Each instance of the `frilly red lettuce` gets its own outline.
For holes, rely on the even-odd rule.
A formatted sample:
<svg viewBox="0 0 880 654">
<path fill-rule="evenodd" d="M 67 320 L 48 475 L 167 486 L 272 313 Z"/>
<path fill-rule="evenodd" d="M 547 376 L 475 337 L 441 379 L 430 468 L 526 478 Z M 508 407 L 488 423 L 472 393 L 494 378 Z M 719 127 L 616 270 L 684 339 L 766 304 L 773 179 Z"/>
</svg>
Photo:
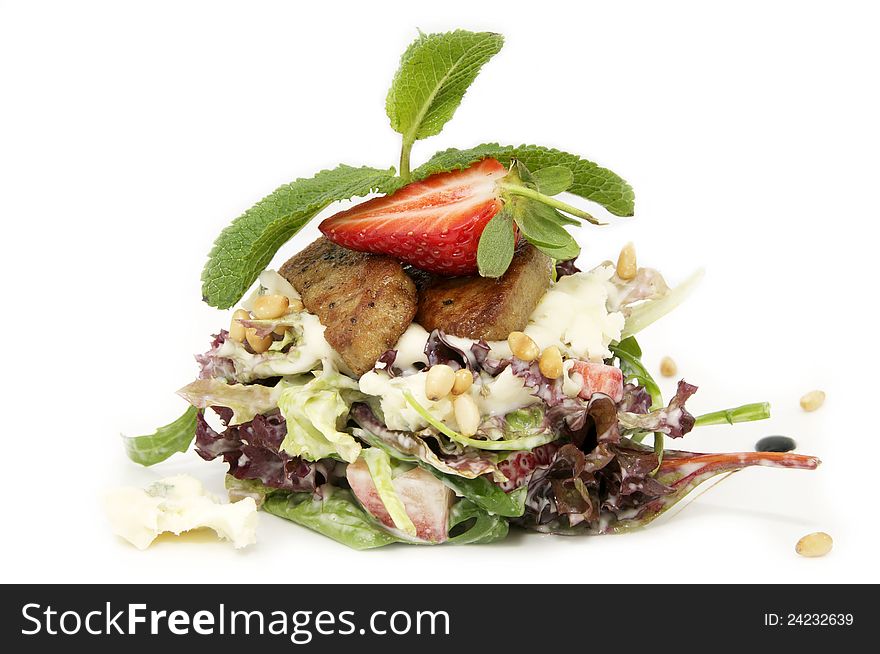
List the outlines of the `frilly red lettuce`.
<svg viewBox="0 0 880 654">
<path fill-rule="evenodd" d="M 222 329 L 218 334 L 214 335 L 210 348 L 207 352 L 194 356 L 200 368 L 199 373 L 199 379 L 224 379 L 230 381 L 235 381 L 235 371 L 234 364 L 231 359 L 225 357 L 219 356 L 218 351 L 221 346 L 225 343 L 228 337 L 228 331 Z"/>
<path fill-rule="evenodd" d="M 257 480 L 268 487 L 292 491 L 312 491 L 330 479 L 335 462 L 327 460 L 309 462 L 297 457 L 292 457 L 279 449 L 287 433 L 286 421 L 278 410 L 255 416 L 253 420 L 239 425 L 227 426 L 232 417 L 232 411 L 224 407 L 213 407 L 226 428 L 220 432 L 216 431 L 207 423 L 202 410 L 197 413 L 196 451 L 201 458 L 209 461 L 221 456 L 229 466 L 229 474 L 238 479 L 247 480 Z"/>
<path fill-rule="evenodd" d="M 695 425 L 695 417 L 683 406 L 687 399 L 697 391 L 697 387 L 681 380 L 678 384 L 676 394 L 666 407 L 644 414 L 640 414 L 621 411 L 618 417 L 621 428 L 626 430 L 663 433 L 673 438 L 679 438 L 690 432 Z"/>
</svg>

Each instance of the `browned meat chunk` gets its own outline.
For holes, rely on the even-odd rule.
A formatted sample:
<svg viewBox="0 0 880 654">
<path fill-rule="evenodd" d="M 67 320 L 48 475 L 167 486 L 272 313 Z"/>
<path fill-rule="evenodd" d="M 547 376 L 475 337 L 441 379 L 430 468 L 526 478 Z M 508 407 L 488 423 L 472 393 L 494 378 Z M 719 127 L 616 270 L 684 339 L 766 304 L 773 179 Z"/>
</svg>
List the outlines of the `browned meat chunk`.
<svg viewBox="0 0 880 654">
<path fill-rule="evenodd" d="M 449 334 L 475 339 L 498 340 L 506 339 L 510 332 L 522 330 L 526 326 L 528 318 L 549 286 L 551 267 L 551 259 L 524 241 L 519 246 L 507 271 L 501 278 L 496 279 L 477 277 L 442 278 L 412 269 L 408 271 L 413 277 L 419 290 L 418 309 L 415 320 L 427 330 L 440 329 Z"/>
<path fill-rule="evenodd" d="M 351 251 L 338 246 L 322 237 L 285 263 L 279 271 L 298 291 L 307 310 L 317 315 L 326 328 L 325 337 L 355 374 L 360 375 L 371 369 L 379 356 L 392 347 L 411 323 L 416 312 L 416 289 L 412 281 L 403 270 L 401 264 L 393 258 Z"/>
</svg>

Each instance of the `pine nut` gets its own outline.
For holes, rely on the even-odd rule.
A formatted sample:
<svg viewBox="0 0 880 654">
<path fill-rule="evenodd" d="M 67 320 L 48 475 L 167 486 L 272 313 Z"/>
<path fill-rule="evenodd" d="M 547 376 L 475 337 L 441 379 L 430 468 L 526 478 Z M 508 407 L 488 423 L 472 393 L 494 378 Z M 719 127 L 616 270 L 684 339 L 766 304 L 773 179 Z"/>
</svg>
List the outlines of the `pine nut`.
<svg viewBox="0 0 880 654">
<path fill-rule="evenodd" d="M 271 335 L 268 335 L 264 337 L 259 337 L 255 328 L 247 328 L 245 338 L 255 353 L 260 354 L 267 351 L 273 342 Z"/>
<path fill-rule="evenodd" d="M 529 362 L 538 358 L 540 351 L 534 341 L 527 335 L 523 332 L 515 331 L 509 334 L 508 339 L 508 343 L 514 356 L 524 361 Z"/>
<path fill-rule="evenodd" d="M 804 411 L 811 412 L 816 410 L 821 407 L 825 400 L 826 394 L 820 390 L 814 390 L 804 395 L 800 400 L 800 405 Z"/>
<path fill-rule="evenodd" d="M 288 312 L 300 312 L 304 310 L 304 306 L 303 302 L 299 299 L 293 299 L 289 301 L 289 308 Z"/>
<path fill-rule="evenodd" d="M 539 359 L 539 369 L 544 376 L 550 379 L 557 379 L 562 375 L 563 369 L 563 363 L 561 354 L 559 348 L 555 346 L 550 346 L 544 350 Z"/>
<path fill-rule="evenodd" d="M 278 336 L 283 337 L 286 335 L 288 327 L 285 325 L 279 325 L 273 330 L 273 334 L 277 335 Z"/>
<path fill-rule="evenodd" d="M 461 434 L 465 436 L 473 436 L 477 432 L 480 422 L 480 417 L 479 410 L 475 401 L 470 394 L 463 394 L 456 397 L 453 402 L 454 414 Z"/>
<path fill-rule="evenodd" d="M 824 532 L 814 532 L 803 537 L 796 543 L 796 552 L 802 556 L 809 557 L 820 557 L 829 553 L 833 546 L 833 540 L 830 535 Z"/>
<path fill-rule="evenodd" d="M 234 341 L 240 343 L 244 341 L 245 337 L 246 328 L 241 324 L 240 320 L 248 320 L 252 318 L 249 312 L 243 309 L 238 309 L 233 314 L 229 330 L 229 337 Z"/>
<path fill-rule="evenodd" d="M 636 278 L 637 270 L 636 252 L 633 243 L 629 242 L 623 247 L 619 255 L 616 270 L 619 278 L 626 281 Z"/>
<path fill-rule="evenodd" d="M 456 371 L 452 392 L 453 395 L 460 395 L 469 390 L 473 382 L 473 374 L 468 370 L 463 368 Z"/>
<path fill-rule="evenodd" d="M 263 295 L 256 298 L 253 303 L 253 314 L 258 319 L 273 319 L 281 317 L 288 311 L 289 305 L 289 297 L 278 294 L 271 295 Z"/>
<path fill-rule="evenodd" d="M 425 392 L 428 399 L 434 401 L 438 400 L 449 394 L 453 387 L 455 380 L 455 374 L 450 366 L 443 364 L 436 364 L 428 370 L 425 381 Z"/>
<path fill-rule="evenodd" d="M 677 366 L 674 360 L 670 357 L 666 356 L 661 360 L 660 365 L 660 370 L 661 374 L 665 377 L 674 377 L 677 373 Z"/>
</svg>

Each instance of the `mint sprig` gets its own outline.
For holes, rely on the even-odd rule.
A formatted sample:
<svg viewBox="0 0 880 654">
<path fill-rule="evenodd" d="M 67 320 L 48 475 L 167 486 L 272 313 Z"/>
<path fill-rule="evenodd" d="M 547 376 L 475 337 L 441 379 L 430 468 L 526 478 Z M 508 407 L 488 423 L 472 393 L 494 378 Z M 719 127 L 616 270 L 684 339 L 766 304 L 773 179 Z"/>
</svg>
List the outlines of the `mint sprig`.
<svg viewBox="0 0 880 654">
<path fill-rule="evenodd" d="M 367 195 L 373 191 L 392 192 L 402 185 L 393 168 L 385 170 L 366 167 L 357 168 L 341 165 L 334 169 L 321 171 L 312 178 L 296 180 L 277 189 L 230 224 L 217 238 L 202 274 L 202 289 L 204 302 L 221 309 L 229 308 L 238 301 L 269 263 L 279 248 L 292 237 L 319 212 L 331 203 Z"/>
<path fill-rule="evenodd" d="M 343 165 L 282 186 L 231 223 L 216 240 L 202 274 L 203 300 L 221 310 L 233 306 L 246 292 L 280 247 L 323 209 L 336 201 L 365 196 L 372 192 L 390 194 L 412 180 L 420 180 L 432 174 L 465 168 L 485 158 L 494 157 L 507 166 L 517 161 L 532 172 L 530 180 L 505 192 L 523 197 L 520 231 L 556 260 L 576 257 L 579 249 L 574 239 L 565 240 L 558 226 L 578 223 L 570 215 L 590 220 L 590 215 L 551 198 L 564 191 L 598 203 L 614 215 L 629 216 L 635 208 L 632 188 L 616 174 L 576 155 L 537 145 L 505 146 L 490 142 L 467 150 L 452 149 L 435 154 L 430 160 L 410 173 L 410 154 L 414 141 L 439 133 L 454 114 L 468 88 L 483 67 L 503 46 L 503 37 L 496 33 L 457 31 L 441 34 L 420 34 L 403 55 L 385 102 L 391 126 L 403 136 L 400 177 L 392 169 L 358 168 Z M 478 252 L 481 271 L 496 273 L 511 251 L 504 232 L 489 236 Z M 501 247 L 500 252 L 489 254 L 489 247 Z"/>
<path fill-rule="evenodd" d="M 537 175 L 544 167 L 563 166 L 572 172 L 572 183 L 565 191 L 601 205 L 615 216 L 632 216 L 634 212 L 634 193 L 630 185 L 615 173 L 577 155 L 544 146 L 530 145 L 512 146 L 487 143 L 463 150 L 453 148 L 436 153 L 430 160 L 413 171 L 412 178 L 418 180 L 436 173 L 464 169 L 485 158 L 492 157 L 506 165 L 517 159 Z"/>
<path fill-rule="evenodd" d="M 415 141 L 437 134 L 453 116 L 468 88 L 479 73 L 483 65 L 499 52 L 503 44 L 503 37 L 499 34 L 485 32 L 475 33 L 461 30 L 448 33 L 420 35 L 407 49 L 402 56 L 399 68 L 393 79 L 386 101 L 386 111 L 393 129 L 401 134 L 403 138 L 400 161 L 400 174 L 405 181 L 410 175 L 410 152 Z"/>
</svg>

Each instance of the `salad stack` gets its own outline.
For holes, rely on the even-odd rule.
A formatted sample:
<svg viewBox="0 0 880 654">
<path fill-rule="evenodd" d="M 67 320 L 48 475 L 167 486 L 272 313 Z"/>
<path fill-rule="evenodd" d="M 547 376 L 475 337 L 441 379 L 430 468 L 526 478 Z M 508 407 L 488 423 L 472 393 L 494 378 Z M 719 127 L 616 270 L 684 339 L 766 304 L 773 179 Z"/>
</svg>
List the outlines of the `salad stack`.
<svg viewBox="0 0 880 654">
<path fill-rule="evenodd" d="M 413 143 L 440 132 L 484 64 L 502 48 L 501 35 L 460 31 L 420 36 L 404 53 L 386 103 L 392 127 L 403 136 L 399 170 L 344 166 L 281 187 L 235 221 L 218 237 L 203 274 L 204 301 L 221 309 L 236 308 L 205 353 L 198 355 L 198 378 L 178 392 L 191 406 L 179 419 L 150 435 L 125 439 L 130 458 L 149 466 L 193 445 L 200 458 L 226 462 L 229 499 L 253 498 L 263 510 L 361 550 L 391 544 L 489 543 L 504 538 L 512 527 L 564 535 L 617 533 L 648 524 L 709 478 L 754 465 L 814 469 L 819 459 L 788 452 L 704 454 L 666 448 L 698 426 L 769 418 L 768 404 L 757 403 L 695 417 L 685 406 L 698 387 L 681 379 L 672 398 L 665 398 L 643 363 L 636 335 L 682 302 L 701 277 L 699 271 L 673 289 L 656 269 L 639 266 L 630 245 L 613 261 L 585 263 L 570 228 L 602 224 L 592 214 L 559 198 L 562 192 L 598 205 L 612 218 L 633 215 L 635 194 L 623 178 L 578 156 L 548 147 L 487 145 L 440 152 L 416 169 L 409 167 Z M 322 237 L 275 270 L 266 268 L 282 245 L 333 202 L 370 195 L 369 199 L 320 222 Z"/>
</svg>

